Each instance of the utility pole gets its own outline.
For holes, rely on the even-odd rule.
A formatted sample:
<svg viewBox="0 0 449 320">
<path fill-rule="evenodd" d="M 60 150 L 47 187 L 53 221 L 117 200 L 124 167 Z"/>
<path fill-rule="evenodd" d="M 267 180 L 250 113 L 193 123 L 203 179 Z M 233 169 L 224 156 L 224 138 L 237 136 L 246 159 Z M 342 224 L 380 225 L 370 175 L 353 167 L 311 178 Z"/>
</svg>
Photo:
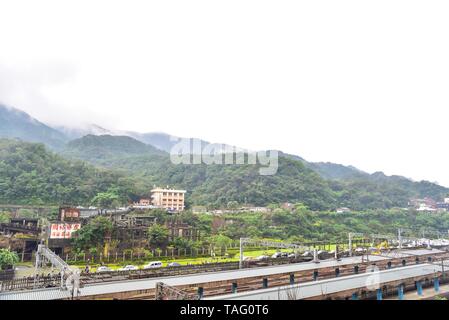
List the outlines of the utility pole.
<svg viewBox="0 0 449 320">
<path fill-rule="evenodd" d="M 399 250 L 402 250 L 402 238 L 401 231 L 402 231 L 400 227 L 398 230 L 398 236 L 399 246 Z"/>
<path fill-rule="evenodd" d="M 352 233 L 348 233 L 348 240 L 349 252 L 349 256 L 351 257 L 353 256 L 352 245 Z"/>
<path fill-rule="evenodd" d="M 243 252 L 244 238 L 240 238 L 240 246 L 239 263 L 239 269 L 242 269 L 243 265 Z"/>
<path fill-rule="evenodd" d="M 313 254 L 313 261 L 314 263 L 318 263 L 321 261 L 319 261 L 317 253 L 317 249 L 315 248 L 314 247 Z"/>
</svg>

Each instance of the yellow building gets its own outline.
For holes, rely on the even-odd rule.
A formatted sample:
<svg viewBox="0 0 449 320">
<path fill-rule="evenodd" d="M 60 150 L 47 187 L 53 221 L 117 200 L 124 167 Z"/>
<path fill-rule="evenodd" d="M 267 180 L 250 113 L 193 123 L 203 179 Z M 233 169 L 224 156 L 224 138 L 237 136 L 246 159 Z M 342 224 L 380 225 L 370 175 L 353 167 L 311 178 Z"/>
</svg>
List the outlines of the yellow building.
<svg viewBox="0 0 449 320">
<path fill-rule="evenodd" d="M 185 207 L 184 203 L 186 190 L 180 190 L 168 189 L 156 188 L 151 191 L 152 204 L 155 206 L 171 210 L 178 211 L 183 211 Z"/>
</svg>

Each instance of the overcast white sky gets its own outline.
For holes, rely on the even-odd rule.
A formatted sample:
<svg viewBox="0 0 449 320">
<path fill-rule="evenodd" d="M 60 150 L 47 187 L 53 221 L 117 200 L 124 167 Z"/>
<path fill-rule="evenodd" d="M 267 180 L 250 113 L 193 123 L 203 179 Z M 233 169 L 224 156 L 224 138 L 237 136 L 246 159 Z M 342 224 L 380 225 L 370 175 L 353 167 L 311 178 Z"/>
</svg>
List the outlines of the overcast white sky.
<svg viewBox="0 0 449 320">
<path fill-rule="evenodd" d="M 278 149 L 301 156 L 312 161 L 328 161 L 354 165 L 369 172 L 379 171 L 438 182 L 449 186 L 448 122 L 449 118 L 449 1 L 262 1 L 211 1 L 44 1 L 0 0 L 0 101 L 26 111 L 41 121 L 58 124 L 89 122 L 112 128 L 144 132 L 161 131 L 181 136 L 193 136 L 216 142 L 224 142 L 252 149 Z"/>
</svg>

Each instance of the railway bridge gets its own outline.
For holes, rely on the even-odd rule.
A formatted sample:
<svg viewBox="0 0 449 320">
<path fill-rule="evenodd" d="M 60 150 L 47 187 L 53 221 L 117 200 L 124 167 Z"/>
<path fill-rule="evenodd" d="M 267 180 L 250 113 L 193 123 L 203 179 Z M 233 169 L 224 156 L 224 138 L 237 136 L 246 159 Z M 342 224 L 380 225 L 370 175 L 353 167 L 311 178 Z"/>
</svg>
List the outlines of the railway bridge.
<svg viewBox="0 0 449 320">
<path fill-rule="evenodd" d="M 266 298 L 269 291 L 272 299 L 274 292 L 285 291 L 283 295 L 277 295 L 277 299 L 295 298 L 304 299 L 312 298 L 316 299 L 329 298 L 345 298 L 350 297 L 356 292 L 360 298 L 368 297 L 362 292 L 376 292 L 378 288 L 371 290 L 364 289 L 359 285 L 374 275 L 380 275 L 380 284 L 390 286 L 398 286 L 399 282 L 409 286 L 417 281 L 425 281 L 437 279 L 444 281 L 446 262 L 449 258 L 448 252 L 435 249 L 418 249 L 384 253 L 379 255 L 357 256 L 311 262 L 296 263 L 253 268 L 248 268 L 191 274 L 158 277 L 154 278 L 86 284 L 79 289 L 77 296 L 73 296 L 70 292 L 56 288 L 46 288 L 31 290 L 4 292 L 0 293 L 0 300 L 61 299 L 155 299 L 157 285 L 161 283 L 180 291 L 185 296 L 191 297 L 195 296 L 201 299 Z M 298 286 L 302 292 L 311 287 L 316 292 L 317 288 L 327 288 L 318 295 L 312 295 L 296 296 L 286 293 L 291 286 Z M 249 294 L 259 294 L 259 296 L 245 296 Z"/>
</svg>

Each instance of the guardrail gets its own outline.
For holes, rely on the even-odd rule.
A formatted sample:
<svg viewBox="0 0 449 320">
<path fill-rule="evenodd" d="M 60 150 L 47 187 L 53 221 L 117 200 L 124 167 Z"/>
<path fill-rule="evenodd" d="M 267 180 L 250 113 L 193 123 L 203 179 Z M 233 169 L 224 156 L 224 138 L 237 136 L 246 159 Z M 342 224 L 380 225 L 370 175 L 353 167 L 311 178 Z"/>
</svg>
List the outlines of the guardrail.
<svg viewBox="0 0 449 320">
<path fill-rule="evenodd" d="M 21 290 L 27 290 L 35 288 L 42 288 L 59 287 L 61 279 L 60 280 L 60 275 L 55 275 L 51 276 L 40 276 L 35 278 L 33 277 L 29 277 L 10 280 L 0 281 L 0 292 L 12 291 Z"/>
<path fill-rule="evenodd" d="M 208 263 L 200 264 L 158 268 L 152 269 L 124 270 L 108 271 L 92 273 L 81 272 L 80 277 L 80 281 L 81 285 L 97 283 L 120 281 L 139 279 L 152 278 L 192 274 L 204 272 L 214 272 L 234 270 L 239 269 L 239 262 L 218 262 L 214 263 Z M 57 281 L 60 279 L 60 274 L 54 275 L 41 275 L 36 278 L 36 282 L 34 282 L 34 277 L 21 278 L 17 279 L 0 282 L 0 291 L 29 290 L 29 289 L 53 287 L 59 285 Z M 303 257 L 296 259 L 282 258 L 259 261 L 244 261 L 244 268 L 260 267 L 274 265 L 279 265 L 291 263 L 305 262 Z"/>
</svg>

